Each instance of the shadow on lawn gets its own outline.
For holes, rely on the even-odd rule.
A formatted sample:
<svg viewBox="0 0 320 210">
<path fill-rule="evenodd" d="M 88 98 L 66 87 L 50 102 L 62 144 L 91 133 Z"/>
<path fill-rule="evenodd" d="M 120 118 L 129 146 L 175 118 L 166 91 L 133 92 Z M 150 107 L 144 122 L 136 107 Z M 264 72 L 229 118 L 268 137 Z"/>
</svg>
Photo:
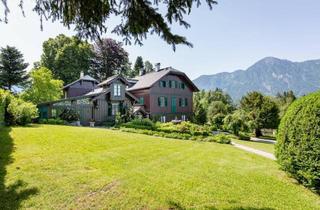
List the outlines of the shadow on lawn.
<svg viewBox="0 0 320 210">
<path fill-rule="evenodd" d="M 180 204 L 180 203 L 172 201 L 170 201 L 168 202 L 169 208 L 171 210 L 182 210 L 191 209 L 186 207 L 185 207 Z M 224 208 L 222 209 L 225 210 L 275 210 L 272 208 L 259 208 L 247 207 L 243 207 L 239 206 L 241 207 Z M 211 206 L 202 206 L 201 209 L 212 210 L 218 210 L 218 208 Z"/>
<path fill-rule="evenodd" d="M 20 205 L 22 201 L 28 199 L 29 197 L 38 193 L 38 188 L 27 188 L 27 183 L 21 180 L 18 180 L 14 183 L 7 186 L 5 184 L 5 179 L 7 172 L 6 167 L 13 162 L 12 154 L 14 150 L 14 145 L 13 140 L 10 135 L 11 128 L 7 127 L 0 127 L 0 209 L 19 209 Z"/>
</svg>

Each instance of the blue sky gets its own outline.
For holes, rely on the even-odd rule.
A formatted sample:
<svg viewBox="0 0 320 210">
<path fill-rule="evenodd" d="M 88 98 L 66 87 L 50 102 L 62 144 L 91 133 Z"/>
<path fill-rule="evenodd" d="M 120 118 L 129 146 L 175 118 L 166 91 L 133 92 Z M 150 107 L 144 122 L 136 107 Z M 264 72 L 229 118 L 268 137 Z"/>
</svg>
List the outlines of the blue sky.
<svg viewBox="0 0 320 210">
<path fill-rule="evenodd" d="M 263 57 L 272 56 L 298 61 L 320 58 L 320 0 L 218 0 L 219 4 L 211 11 L 204 4 L 198 9 L 194 8 L 190 16 L 185 17 L 191 24 L 191 28 L 187 30 L 179 26 L 173 26 L 173 31 L 185 36 L 194 44 L 194 48 L 183 46 L 178 46 L 176 52 L 160 38 L 155 35 L 149 36 L 142 47 L 137 45 L 125 46 L 130 55 L 130 59 L 132 63 L 139 54 L 154 63 L 160 62 L 162 66 L 171 66 L 184 71 L 193 79 L 203 74 L 212 74 L 225 71 L 233 71 L 237 69 L 244 69 Z M 40 31 L 40 24 L 39 17 L 31 11 L 30 1 L 25 1 L 26 15 L 25 19 L 17 6 L 19 0 L 10 0 L 11 13 L 9 15 L 9 24 L 0 23 L 0 47 L 8 45 L 15 46 L 23 52 L 26 61 L 31 64 L 40 59 L 43 41 L 62 33 L 69 35 L 76 34 L 72 30 L 68 30 L 59 23 L 45 22 L 43 31 Z M 121 37 L 111 34 L 104 35 L 122 41 Z M 110 23 L 114 25 L 114 18 Z"/>
</svg>

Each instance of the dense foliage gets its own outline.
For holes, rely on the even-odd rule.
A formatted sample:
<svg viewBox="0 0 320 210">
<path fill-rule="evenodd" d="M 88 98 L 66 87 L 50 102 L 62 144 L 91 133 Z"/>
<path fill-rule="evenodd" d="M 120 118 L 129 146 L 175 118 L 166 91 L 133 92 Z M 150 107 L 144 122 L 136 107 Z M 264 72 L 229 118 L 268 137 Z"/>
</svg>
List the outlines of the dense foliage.
<svg viewBox="0 0 320 210">
<path fill-rule="evenodd" d="M 107 37 L 106 39 L 100 39 L 95 42 L 94 47 L 94 54 L 91 65 L 90 70 L 90 74 L 95 78 L 102 81 L 115 74 L 115 73 L 119 73 L 126 74 L 130 70 L 129 63 L 128 53 L 127 53 L 122 46 L 123 44 Z"/>
<path fill-rule="evenodd" d="M 52 118 L 49 118 L 51 119 L 40 119 L 39 122 L 41 124 L 45 124 L 60 125 L 64 125 L 68 124 L 68 122 L 59 118 L 54 118 L 56 119 Z"/>
<path fill-rule="evenodd" d="M 74 81 L 78 79 L 81 72 L 87 74 L 89 69 L 92 56 L 92 46 L 88 42 L 82 41 L 76 37 L 68 37 L 60 33 L 57 37 L 49 39 L 43 43 L 43 51 L 41 57 L 41 65 L 51 70 L 55 78 L 63 81 L 65 85 Z"/>
<path fill-rule="evenodd" d="M 223 125 L 225 130 L 230 131 L 237 136 L 240 136 L 240 132 L 249 132 L 250 130 L 250 121 L 249 117 L 245 111 L 241 110 L 238 110 L 233 113 L 226 116 L 223 120 L 224 125 Z"/>
<path fill-rule="evenodd" d="M 79 114 L 73 109 L 71 108 L 66 108 L 66 110 L 65 108 L 59 116 L 59 118 L 65 121 L 70 122 L 74 122 L 79 120 L 80 118 Z"/>
<path fill-rule="evenodd" d="M 36 105 L 33 104 L 29 102 L 26 102 L 19 98 L 12 97 L 7 109 L 8 113 L 12 116 L 13 122 L 12 120 L 12 124 L 23 125 L 25 125 L 31 123 L 33 119 L 38 117 L 38 111 Z"/>
<path fill-rule="evenodd" d="M 288 172 L 301 183 L 319 193 L 320 191 L 320 116 L 320 91 L 301 98 L 300 98 L 290 106 L 284 117 L 282 119 L 278 131 L 276 149 L 275 153 L 278 161 L 284 170 Z"/>
<path fill-rule="evenodd" d="M 136 118 L 137 119 L 134 119 L 129 122 L 125 123 L 120 126 L 128 128 L 145 129 L 155 130 L 153 129 L 155 129 L 155 125 L 150 119 L 144 118 L 140 119 Z"/>
<path fill-rule="evenodd" d="M 185 15 L 190 13 L 194 5 L 198 7 L 202 4 L 200 0 L 161 1 L 160 0 L 150 1 L 118 1 L 108 0 L 104 1 L 96 0 L 62 0 L 58 1 L 46 0 L 39 0 L 34 3 L 35 6 L 33 10 L 40 16 L 41 24 L 43 19 L 48 19 L 60 22 L 65 26 L 70 27 L 73 25 L 79 36 L 94 39 L 105 33 L 110 25 L 107 20 L 115 15 L 118 22 L 114 28 L 108 30 L 112 32 L 124 37 L 126 43 L 131 43 L 132 39 L 136 43 L 141 44 L 141 41 L 150 33 L 156 33 L 175 49 L 175 44 L 184 44 L 192 47 L 185 37 L 172 33 L 169 25 L 176 23 L 187 28 L 191 26 L 183 19 Z M 8 12 L 10 11 L 7 4 L 8 0 L 2 0 L 5 10 L 5 17 L 4 21 L 8 23 L 7 16 Z M 205 0 L 210 9 L 218 2 L 212 0 Z M 23 7 L 22 0 L 19 7 Z"/>
<path fill-rule="evenodd" d="M 145 61 L 144 64 L 144 68 L 147 74 L 148 73 L 154 71 L 152 63 L 149 61 Z"/>
<path fill-rule="evenodd" d="M 285 91 L 282 93 L 278 93 L 275 98 L 275 102 L 276 102 L 279 108 L 279 115 L 281 119 L 284 115 L 289 106 L 296 100 L 296 97 L 293 91 Z"/>
<path fill-rule="evenodd" d="M 27 80 L 27 74 L 26 69 L 28 66 L 28 64 L 24 62 L 23 56 L 21 52 L 17 49 L 14 47 L 6 46 L 8 47 L 2 48 L 0 50 L 0 88 L 8 90 L 12 91 L 11 90 L 14 85 L 18 86 L 22 86 L 26 84 Z"/>
<path fill-rule="evenodd" d="M 210 142 L 214 142 L 224 144 L 230 144 L 231 142 L 231 137 L 227 135 L 223 134 L 218 134 L 214 136 L 210 136 L 204 139 L 204 141 Z"/>
<path fill-rule="evenodd" d="M 184 139 L 197 140 L 214 142 L 230 144 L 230 138 L 226 138 L 217 136 L 213 136 L 211 132 L 212 128 L 207 125 L 199 125 L 189 122 L 185 121 L 177 124 L 172 122 L 166 123 L 159 123 L 161 122 L 154 123 L 148 119 L 135 119 L 131 121 L 120 125 L 122 131 L 151 135 L 165 137 L 169 138 Z"/>
<path fill-rule="evenodd" d="M 138 76 L 140 73 L 140 71 L 144 69 L 144 65 L 143 58 L 140 56 L 139 55 L 136 59 L 133 69 L 131 76 L 134 77 L 134 76 Z"/>
<path fill-rule="evenodd" d="M 264 128 L 277 128 L 279 121 L 279 109 L 276 103 L 268 97 L 265 96 L 258 92 L 253 91 L 255 92 L 249 92 L 246 96 L 242 97 L 241 101 L 240 102 L 240 108 L 248 113 L 251 120 L 252 124 L 251 124 L 255 131 L 255 134 L 257 137 L 262 135 L 261 129 Z"/>
<path fill-rule="evenodd" d="M 63 81 L 54 79 L 53 78 L 52 72 L 48 69 L 44 67 L 41 67 L 37 69 L 34 69 L 30 72 L 31 84 L 21 95 L 22 98 L 35 104 L 37 104 L 45 102 L 57 100 L 61 98 L 62 93 Z"/>
<path fill-rule="evenodd" d="M 5 123 L 5 119 L 6 105 L 7 101 L 6 103 L 6 98 L 8 94 L 8 93 L 1 89 L 0 90 L 0 126 L 3 126 Z"/>
<path fill-rule="evenodd" d="M 203 90 L 198 93 L 195 94 L 193 103 L 194 117 L 193 121 L 196 123 L 201 124 L 209 123 L 218 127 L 219 128 L 221 128 L 223 123 L 223 119 L 227 114 L 231 113 L 234 108 L 233 103 L 231 97 L 220 89 L 218 89 L 211 91 L 207 91 L 207 92 Z"/>
</svg>

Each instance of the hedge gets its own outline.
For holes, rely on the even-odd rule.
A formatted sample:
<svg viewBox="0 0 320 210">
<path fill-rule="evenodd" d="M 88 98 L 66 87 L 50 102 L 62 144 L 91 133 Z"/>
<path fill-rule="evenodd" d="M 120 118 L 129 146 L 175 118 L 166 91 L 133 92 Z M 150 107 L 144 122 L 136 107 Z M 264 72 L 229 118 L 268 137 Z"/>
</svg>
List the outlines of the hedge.
<svg viewBox="0 0 320 210">
<path fill-rule="evenodd" d="M 277 143 L 275 149 L 275 154 L 279 163 L 283 169 L 305 186 L 319 193 L 320 191 L 320 91 L 301 98 L 296 101 L 290 106 L 282 119 L 278 130 L 277 139 Z"/>
</svg>

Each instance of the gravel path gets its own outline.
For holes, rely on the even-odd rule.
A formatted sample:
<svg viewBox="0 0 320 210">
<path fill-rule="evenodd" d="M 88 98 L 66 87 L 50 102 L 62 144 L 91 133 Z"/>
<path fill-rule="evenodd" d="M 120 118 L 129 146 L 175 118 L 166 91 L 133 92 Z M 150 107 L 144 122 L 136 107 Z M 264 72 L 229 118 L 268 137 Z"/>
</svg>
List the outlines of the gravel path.
<svg viewBox="0 0 320 210">
<path fill-rule="evenodd" d="M 243 150 L 259 155 L 273 160 L 276 160 L 275 156 L 271 153 L 265 152 L 260 150 L 254 149 L 250 147 L 242 145 L 232 142 L 231 144 L 236 147 Z"/>
<path fill-rule="evenodd" d="M 274 144 L 277 142 L 274 140 L 268 139 L 264 139 L 253 137 L 251 137 L 250 140 L 253 141 L 267 143 Z"/>
</svg>

